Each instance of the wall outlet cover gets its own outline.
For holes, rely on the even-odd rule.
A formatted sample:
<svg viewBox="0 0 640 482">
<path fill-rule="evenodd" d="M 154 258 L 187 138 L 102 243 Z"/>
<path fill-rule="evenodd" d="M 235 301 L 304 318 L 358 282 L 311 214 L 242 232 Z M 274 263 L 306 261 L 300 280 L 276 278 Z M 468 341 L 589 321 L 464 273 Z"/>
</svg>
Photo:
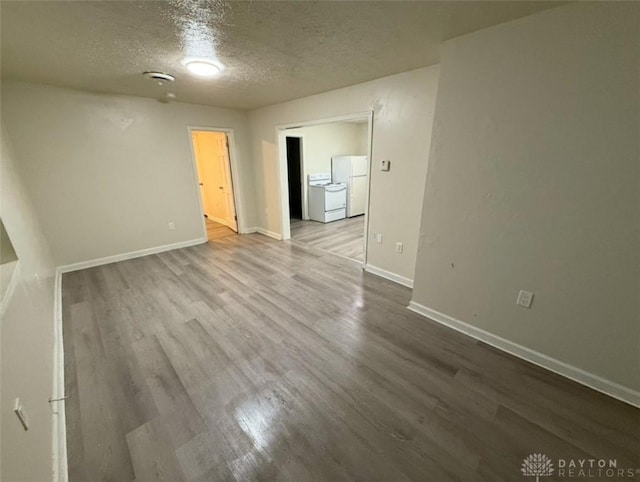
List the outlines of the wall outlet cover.
<svg viewBox="0 0 640 482">
<path fill-rule="evenodd" d="M 531 306 L 534 295 L 532 292 L 524 291 L 525 290 L 520 290 L 518 295 L 517 302 L 518 305 L 528 308 L 532 307 Z"/>
</svg>

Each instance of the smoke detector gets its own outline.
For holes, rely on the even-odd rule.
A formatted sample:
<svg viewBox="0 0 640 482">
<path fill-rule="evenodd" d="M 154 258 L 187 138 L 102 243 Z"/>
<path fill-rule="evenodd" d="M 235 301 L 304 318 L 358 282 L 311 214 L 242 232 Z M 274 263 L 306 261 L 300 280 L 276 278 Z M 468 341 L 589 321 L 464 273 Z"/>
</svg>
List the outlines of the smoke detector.
<svg viewBox="0 0 640 482">
<path fill-rule="evenodd" d="M 141 74 L 146 78 L 155 82 L 161 85 L 175 81 L 175 76 L 161 72 L 155 71 L 148 71 Z"/>
</svg>

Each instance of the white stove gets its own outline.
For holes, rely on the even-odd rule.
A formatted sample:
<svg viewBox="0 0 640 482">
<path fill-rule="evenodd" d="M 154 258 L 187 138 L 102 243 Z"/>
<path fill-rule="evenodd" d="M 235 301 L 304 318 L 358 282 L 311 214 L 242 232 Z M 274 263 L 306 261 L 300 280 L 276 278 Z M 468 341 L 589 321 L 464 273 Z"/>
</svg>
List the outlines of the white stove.
<svg viewBox="0 0 640 482">
<path fill-rule="evenodd" d="M 309 219 L 325 223 L 346 218 L 347 191 L 347 187 L 346 183 L 331 183 L 331 173 L 324 173 L 320 174 L 309 174 L 308 179 Z"/>
</svg>

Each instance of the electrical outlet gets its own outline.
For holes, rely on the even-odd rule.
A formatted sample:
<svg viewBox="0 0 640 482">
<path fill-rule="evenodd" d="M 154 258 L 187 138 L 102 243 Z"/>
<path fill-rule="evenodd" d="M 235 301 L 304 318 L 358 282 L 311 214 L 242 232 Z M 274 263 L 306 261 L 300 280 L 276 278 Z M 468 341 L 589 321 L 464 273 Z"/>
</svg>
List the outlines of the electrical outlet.
<svg viewBox="0 0 640 482">
<path fill-rule="evenodd" d="M 25 410 L 21 403 L 19 398 L 15 398 L 14 411 L 15 412 L 25 431 L 29 430 L 28 418 Z"/>
<path fill-rule="evenodd" d="M 518 296 L 517 300 L 517 304 L 524 307 L 529 308 L 531 307 L 532 302 L 534 294 L 531 292 L 520 290 Z"/>
<path fill-rule="evenodd" d="M 170 221 L 168 224 L 168 229 L 171 230 L 175 230 L 175 225 L 173 221 Z"/>
<path fill-rule="evenodd" d="M 375 239 L 378 244 L 382 244 L 383 240 L 383 235 L 380 233 L 376 233 L 375 235 Z"/>
<path fill-rule="evenodd" d="M 396 242 L 395 247 L 396 254 L 397 253 L 402 253 L 403 251 L 403 243 L 401 242 Z"/>
</svg>

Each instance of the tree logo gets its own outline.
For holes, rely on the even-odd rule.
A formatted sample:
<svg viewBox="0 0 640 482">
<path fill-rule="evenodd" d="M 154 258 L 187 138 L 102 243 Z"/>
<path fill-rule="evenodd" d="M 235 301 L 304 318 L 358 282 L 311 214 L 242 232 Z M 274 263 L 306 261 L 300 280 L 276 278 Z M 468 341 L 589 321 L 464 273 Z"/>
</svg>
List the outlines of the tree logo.
<svg viewBox="0 0 640 482">
<path fill-rule="evenodd" d="M 554 470 L 551 459 L 550 459 L 545 455 L 540 453 L 536 454 L 534 453 L 524 459 L 521 470 L 524 476 L 536 476 L 536 482 L 539 482 L 539 478 L 540 476 L 544 477 L 552 475 Z"/>
</svg>

